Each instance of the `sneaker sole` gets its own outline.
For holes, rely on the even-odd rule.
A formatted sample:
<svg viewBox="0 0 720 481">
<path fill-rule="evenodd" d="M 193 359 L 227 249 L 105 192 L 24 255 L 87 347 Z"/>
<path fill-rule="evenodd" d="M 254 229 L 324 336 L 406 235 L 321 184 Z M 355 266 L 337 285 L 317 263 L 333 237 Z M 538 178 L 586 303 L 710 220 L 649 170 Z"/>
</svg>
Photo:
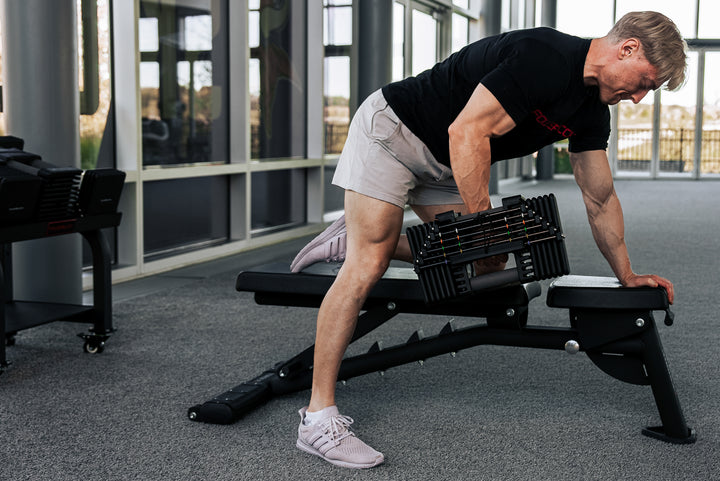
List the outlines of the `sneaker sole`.
<svg viewBox="0 0 720 481">
<path fill-rule="evenodd" d="M 309 243 L 297 254 L 290 267 L 293 272 L 295 267 L 304 256 L 310 251 L 319 245 L 324 243 L 341 232 L 345 229 L 345 224 L 344 215 L 336 220 L 324 231 Z"/>
<path fill-rule="evenodd" d="M 330 463 L 342 467 L 356 469 L 365 469 L 374 467 L 384 462 L 384 457 L 371 463 L 352 463 L 328 458 L 311 446 L 298 439 L 296 445 L 301 450 L 310 454 L 317 456 Z"/>
</svg>

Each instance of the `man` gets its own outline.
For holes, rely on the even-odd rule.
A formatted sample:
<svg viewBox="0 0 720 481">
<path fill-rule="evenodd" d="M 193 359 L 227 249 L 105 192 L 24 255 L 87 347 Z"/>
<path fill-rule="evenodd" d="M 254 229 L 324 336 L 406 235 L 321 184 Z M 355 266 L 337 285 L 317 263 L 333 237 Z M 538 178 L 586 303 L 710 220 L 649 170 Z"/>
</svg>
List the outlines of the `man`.
<svg viewBox="0 0 720 481">
<path fill-rule="evenodd" d="M 605 37 L 589 40 L 569 36 L 547 28 L 511 32 L 474 42 L 422 74 L 388 85 L 368 98 L 355 115 L 332 183 L 345 188 L 345 215 L 303 249 L 290 267 L 296 272 L 315 261 L 344 260 L 343 264 L 318 313 L 311 400 L 308 407 L 300 410 L 301 420 L 297 446 L 334 464 L 354 468 L 368 468 L 382 463 L 385 457 L 358 439 L 348 428 L 353 419 L 340 415 L 335 404 L 335 389 L 340 363 L 353 333 L 360 309 L 372 287 L 384 273 L 391 259 L 412 260 L 407 240 L 401 233 L 404 205 L 409 204 L 423 222 L 433 221 L 435 214 L 451 210 L 466 214 L 491 208 L 488 188 L 491 162 L 529 154 L 564 137 L 569 139 L 570 158 L 576 181 L 581 190 L 595 242 L 623 286 L 663 286 L 673 302 L 673 284 L 657 275 L 638 275 L 632 271 L 625 243 L 622 209 L 615 193 L 606 151 L 609 134 L 609 106 L 626 99 L 638 103 L 650 91 L 664 86 L 676 90 L 684 81 L 686 61 L 685 44 L 674 22 L 657 12 L 636 12 L 625 15 Z M 507 256 L 488 259 L 478 269 L 487 272 L 504 268 Z"/>
</svg>

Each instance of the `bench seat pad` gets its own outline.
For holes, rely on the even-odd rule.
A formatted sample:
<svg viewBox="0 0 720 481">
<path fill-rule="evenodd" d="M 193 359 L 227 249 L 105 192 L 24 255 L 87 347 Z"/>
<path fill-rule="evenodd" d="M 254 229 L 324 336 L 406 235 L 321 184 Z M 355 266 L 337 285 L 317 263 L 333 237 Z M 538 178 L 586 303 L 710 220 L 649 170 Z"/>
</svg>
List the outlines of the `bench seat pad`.
<svg viewBox="0 0 720 481">
<path fill-rule="evenodd" d="M 557 279 L 551 283 L 547 295 L 547 305 L 551 307 L 570 308 L 629 310 L 635 309 L 646 310 L 665 310 L 669 308 L 667 294 L 664 288 L 641 287 L 635 288 L 623 287 L 615 277 L 603 277 L 568 275 Z"/>
<path fill-rule="evenodd" d="M 477 292 L 471 295 L 430 306 L 426 305 L 420 284 L 415 273 L 411 268 L 397 267 L 390 267 L 371 292 L 365 307 L 390 302 L 398 303 L 403 312 L 430 313 L 441 313 L 449 315 L 467 315 L 472 312 L 478 314 L 489 309 L 502 309 L 513 306 L 527 305 L 530 300 L 540 295 L 541 291 L 539 284 L 535 282 L 527 284 Z M 333 263 L 320 263 L 312 265 L 300 273 L 291 273 L 286 263 L 274 263 L 255 267 L 240 273 L 236 280 L 236 290 L 255 293 L 256 301 L 261 304 L 296 306 L 318 306 L 334 280 L 341 264 Z"/>
</svg>

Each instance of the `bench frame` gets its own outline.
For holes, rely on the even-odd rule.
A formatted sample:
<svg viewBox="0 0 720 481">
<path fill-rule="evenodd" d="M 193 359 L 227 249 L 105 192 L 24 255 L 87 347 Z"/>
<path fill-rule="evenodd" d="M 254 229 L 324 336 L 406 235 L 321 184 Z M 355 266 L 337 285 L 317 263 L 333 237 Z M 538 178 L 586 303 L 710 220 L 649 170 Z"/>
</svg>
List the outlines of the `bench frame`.
<svg viewBox="0 0 720 481">
<path fill-rule="evenodd" d="M 498 345 L 563 350 L 572 353 L 583 351 L 602 370 L 616 379 L 632 384 L 651 385 L 662 425 L 644 428 L 642 434 L 672 443 L 687 444 L 696 441 L 695 431 L 687 426 L 666 362 L 653 311 L 666 310 L 665 323 L 671 325 L 673 320 L 665 290 L 658 288 L 624 288 L 613 278 L 594 278 L 582 276 L 565 276 L 551 285 L 547 297 L 548 306 L 568 309 L 570 324 L 568 328 L 527 325 L 529 302 L 541 293 L 537 282 L 487 291 L 480 291 L 466 297 L 428 306 L 423 301 L 423 295 L 416 276 L 410 268 L 390 268 L 371 293 L 360 316 L 351 343 L 361 338 L 400 313 L 484 318 L 487 322 L 459 329 L 449 322 L 435 336 L 425 337 L 421 331 L 414 332 L 406 343 L 384 348 L 377 341 L 367 353 L 344 358 L 339 373 L 339 381 L 416 361 L 421 362 L 428 358 L 480 345 Z M 307 389 L 311 387 L 314 344 L 295 356 L 270 368 L 256 377 L 189 409 L 187 414 L 191 420 L 219 424 L 231 424 L 274 397 Z M 318 308 L 339 267 L 333 264 L 317 264 L 298 274 L 291 274 L 285 264 L 271 264 L 240 273 L 236 283 L 236 290 L 254 292 L 257 304 Z"/>
</svg>

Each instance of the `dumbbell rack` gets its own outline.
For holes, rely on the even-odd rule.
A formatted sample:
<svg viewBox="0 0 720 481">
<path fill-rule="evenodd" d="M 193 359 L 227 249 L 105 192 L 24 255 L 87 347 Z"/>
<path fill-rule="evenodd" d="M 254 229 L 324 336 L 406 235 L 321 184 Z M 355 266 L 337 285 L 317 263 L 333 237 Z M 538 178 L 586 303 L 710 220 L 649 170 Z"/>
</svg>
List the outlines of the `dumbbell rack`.
<svg viewBox="0 0 720 481">
<path fill-rule="evenodd" d="M 113 331 L 111 303 L 111 251 L 102 229 L 120 225 L 121 213 L 94 215 L 62 220 L 37 222 L 0 226 L 0 333 L 4 334 L 4 338 L 0 345 L 0 374 L 8 365 L 6 354 L 6 345 L 13 345 L 15 341 L 15 334 L 22 330 L 57 321 L 67 321 L 93 324 L 88 334 L 78 334 L 84 341 L 84 351 L 91 353 L 102 352 L 105 342 Z M 12 244 L 16 242 L 70 234 L 79 232 L 88 242 L 92 251 L 93 267 L 93 305 L 84 305 L 46 302 L 14 301 L 12 275 Z"/>
</svg>

